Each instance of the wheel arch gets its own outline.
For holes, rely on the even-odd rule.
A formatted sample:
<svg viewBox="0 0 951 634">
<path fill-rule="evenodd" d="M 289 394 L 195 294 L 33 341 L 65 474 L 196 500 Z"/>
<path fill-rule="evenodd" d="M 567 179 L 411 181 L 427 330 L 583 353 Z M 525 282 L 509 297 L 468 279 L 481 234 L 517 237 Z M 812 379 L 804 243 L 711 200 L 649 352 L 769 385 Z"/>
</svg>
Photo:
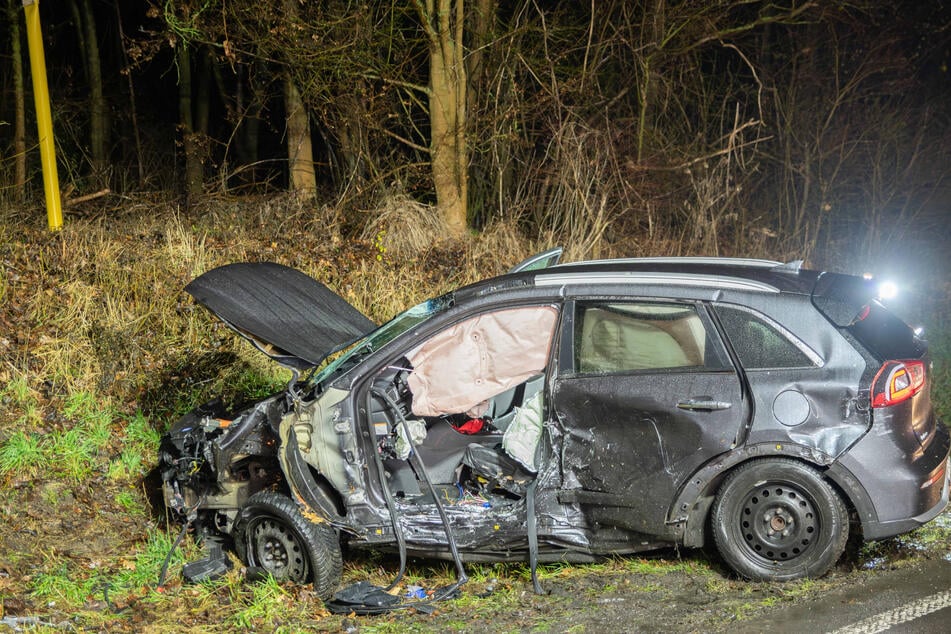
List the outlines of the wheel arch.
<svg viewBox="0 0 951 634">
<path fill-rule="evenodd" d="M 794 444 L 777 442 L 752 445 L 717 458 L 705 465 L 693 475 L 681 489 L 669 512 L 668 523 L 674 527 L 680 535 L 680 540 L 686 547 L 703 547 L 707 541 L 707 527 L 713 502 L 721 484 L 729 474 L 741 466 L 755 460 L 763 460 L 773 458 L 791 458 L 818 469 L 840 496 L 851 514 L 858 519 L 859 527 L 863 528 L 867 523 L 877 521 L 877 516 L 870 498 L 864 488 L 852 473 L 832 458 L 813 448 Z"/>
</svg>

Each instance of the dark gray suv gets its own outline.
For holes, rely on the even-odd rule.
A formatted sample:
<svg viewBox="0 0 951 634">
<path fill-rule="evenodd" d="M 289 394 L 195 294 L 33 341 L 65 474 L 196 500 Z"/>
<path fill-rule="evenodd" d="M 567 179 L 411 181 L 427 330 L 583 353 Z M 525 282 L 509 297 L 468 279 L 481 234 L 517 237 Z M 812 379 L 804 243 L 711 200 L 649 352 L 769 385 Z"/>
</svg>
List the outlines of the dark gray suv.
<svg viewBox="0 0 951 634">
<path fill-rule="evenodd" d="M 163 439 L 160 460 L 167 506 L 184 521 L 198 525 L 206 538 L 232 545 L 242 559 L 282 580 L 313 581 L 320 596 L 330 598 L 341 578 L 341 545 L 455 560 L 462 580 L 464 561 L 512 560 L 581 561 L 675 544 L 697 547 L 712 543 L 730 568 L 750 579 L 783 580 L 822 575 L 837 562 L 851 533 L 870 541 L 909 531 L 936 517 L 948 504 L 949 433 L 935 415 L 930 398 L 931 367 L 925 341 L 881 304 L 873 281 L 770 261 L 715 258 L 650 258 L 557 264 L 557 249 L 524 263 L 508 274 L 480 282 L 415 306 L 378 327 L 323 285 L 292 269 L 264 262 L 219 267 L 195 279 L 186 290 L 244 337 L 295 372 L 288 389 L 233 415 L 210 403 L 176 422 Z"/>
</svg>

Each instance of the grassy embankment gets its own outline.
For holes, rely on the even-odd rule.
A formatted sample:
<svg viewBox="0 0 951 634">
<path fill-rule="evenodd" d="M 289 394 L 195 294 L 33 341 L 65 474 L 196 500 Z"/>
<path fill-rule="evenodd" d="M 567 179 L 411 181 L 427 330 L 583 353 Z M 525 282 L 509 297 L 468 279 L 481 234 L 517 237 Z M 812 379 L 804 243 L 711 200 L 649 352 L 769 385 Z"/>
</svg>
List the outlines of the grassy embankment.
<svg viewBox="0 0 951 634">
<path fill-rule="evenodd" d="M 245 260 L 271 260 L 294 266 L 321 280 L 378 322 L 425 297 L 494 274 L 549 243 L 519 238 L 515 227 L 498 226 L 465 244 L 432 247 L 433 231 L 406 214 L 391 213 L 389 223 L 370 227 L 357 240 L 289 200 L 268 200 L 257 206 L 224 200 L 203 215 L 185 218 L 158 204 L 147 213 L 142 202 L 106 219 L 70 219 L 61 234 L 49 235 L 39 223 L 11 217 L 0 226 L 0 594 L 0 616 L 33 617 L 54 625 L 66 621 L 81 629 L 180 631 L 216 623 L 225 628 L 293 623 L 295 627 L 340 629 L 343 620 L 328 616 L 306 588 L 287 588 L 271 582 L 245 583 L 237 569 L 219 582 L 187 587 L 178 581 L 182 563 L 198 554 L 189 540 L 173 558 L 166 593 L 153 589 L 174 536 L 153 515 L 141 479 L 154 463 L 159 435 L 176 415 L 219 393 L 232 400 L 263 395 L 281 387 L 287 376 L 192 302 L 180 289 L 194 276 L 219 264 Z M 591 567 L 546 566 L 541 573 L 545 583 L 586 586 L 585 579 L 599 579 L 580 595 L 616 585 L 664 598 L 664 588 L 651 580 L 660 575 L 688 575 L 720 598 L 737 595 L 733 617 L 784 599 L 821 590 L 823 582 L 801 582 L 765 592 L 727 580 L 700 557 L 687 561 L 622 559 Z M 558 622 L 564 615 L 552 598 L 525 599 L 530 587 L 524 566 L 472 566 L 470 588 L 439 624 L 456 628 L 474 616 L 484 619 L 530 609 L 533 623 Z M 944 419 L 951 419 L 951 336 L 944 322 L 931 334 L 936 366 L 933 392 Z M 369 579 L 385 585 L 395 570 L 391 564 L 370 560 L 347 565 L 347 579 Z M 434 587 L 451 577 L 450 567 L 414 565 L 406 582 Z M 363 623 L 381 630 L 405 628 L 408 623 L 390 618 Z M 639 253 L 664 254 L 663 245 L 641 245 Z M 489 589 L 494 593 L 487 603 L 474 596 Z M 588 255 L 568 252 L 568 260 Z"/>
</svg>

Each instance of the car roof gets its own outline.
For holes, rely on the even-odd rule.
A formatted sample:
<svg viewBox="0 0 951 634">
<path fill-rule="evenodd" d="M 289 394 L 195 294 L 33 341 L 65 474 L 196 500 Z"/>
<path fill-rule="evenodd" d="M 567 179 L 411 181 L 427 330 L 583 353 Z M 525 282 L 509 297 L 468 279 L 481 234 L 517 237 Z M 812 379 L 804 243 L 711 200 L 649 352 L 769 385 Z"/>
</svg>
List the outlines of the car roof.
<svg viewBox="0 0 951 634">
<path fill-rule="evenodd" d="M 646 257 L 639 258 L 582 261 L 560 264 L 539 270 L 504 275 L 477 283 L 464 290 L 480 295 L 515 287 L 611 286 L 626 285 L 699 288 L 712 290 L 723 289 L 743 292 L 810 294 L 820 272 L 802 268 L 802 261 L 782 262 L 760 259 L 715 257 Z"/>
<path fill-rule="evenodd" d="M 819 273 L 802 268 L 802 261 L 783 263 L 776 261 L 756 259 L 727 258 L 676 257 L 672 258 L 642 258 L 584 261 L 558 265 L 538 272 L 535 283 L 545 285 L 564 283 L 622 283 L 679 285 L 770 292 L 810 293 Z"/>
</svg>

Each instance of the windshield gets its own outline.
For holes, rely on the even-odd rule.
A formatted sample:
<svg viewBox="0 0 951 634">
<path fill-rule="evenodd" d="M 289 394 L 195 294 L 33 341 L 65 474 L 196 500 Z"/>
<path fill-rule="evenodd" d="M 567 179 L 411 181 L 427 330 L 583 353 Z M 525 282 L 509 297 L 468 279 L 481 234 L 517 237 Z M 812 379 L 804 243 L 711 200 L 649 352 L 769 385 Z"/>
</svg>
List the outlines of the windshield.
<svg viewBox="0 0 951 634">
<path fill-rule="evenodd" d="M 451 292 L 436 298 L 429 299 L 401 313 L 366 336 L 352 345 L 349 349 L 321 369 L 312 379 L 312 384 L 321 384 L 337 374 L 354 366 L 359 358 L 374 351 L 378 350 L 400 335 L 433 316 L 444 311 L 453 305 L 454 298 Z"/>
</svg>

